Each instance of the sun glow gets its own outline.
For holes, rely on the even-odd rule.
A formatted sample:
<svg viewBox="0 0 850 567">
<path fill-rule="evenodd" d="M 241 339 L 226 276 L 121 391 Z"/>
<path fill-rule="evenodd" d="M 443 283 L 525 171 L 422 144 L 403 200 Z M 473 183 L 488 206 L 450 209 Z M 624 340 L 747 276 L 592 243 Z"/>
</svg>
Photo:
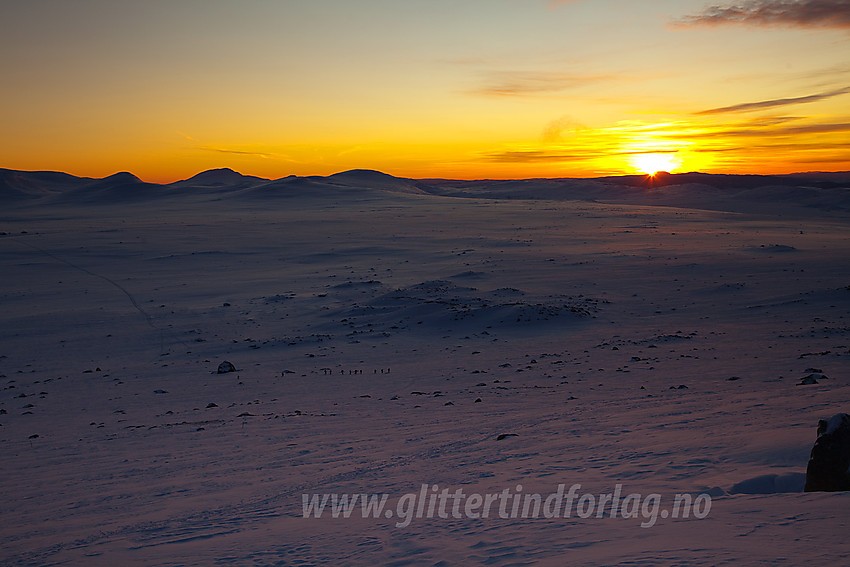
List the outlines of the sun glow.
<svg viewBox="0 0 850 567">
<path fill-rule="evenodd" d="M 652 176 L 659 172 L 664 171 L 669 172 L 675 169 L 681 165 L 675 154 L 676 153 L 644 153 L 633 156 L 631 161 L 634 168 L 648 175 Z"/>
</svg>

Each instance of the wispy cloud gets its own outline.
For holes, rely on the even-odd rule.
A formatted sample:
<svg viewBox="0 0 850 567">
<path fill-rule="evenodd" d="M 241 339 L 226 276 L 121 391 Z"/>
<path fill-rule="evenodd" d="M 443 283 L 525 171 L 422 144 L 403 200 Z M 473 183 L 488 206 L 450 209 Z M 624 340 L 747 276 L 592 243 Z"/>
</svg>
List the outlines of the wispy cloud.
<svg viewBox="0 0 850 567">
<path fill-rule="evenodd" d="M 658 124 L 631 121 L 604 128 L 574 127 L 568 118 L 556 119 L 544 128 L 544 138 L 539 144 L 530 143 L 500 148 L 480 155 L 482 161 L 503 164 L 561 164 L 566 167 L 627 172 L 632 170 L 633 157 L 640 154 L 674 154 L 690 170 L 726 168 L 749 170 L 787 169 L 790 165 L 820 162 L 838 167 L 850 159 L 850 148 L 846 141 L 850 128 L 850 116 L 829 120 L 818 120 L 813 117 L 778 115 L 723 119 L 718 116 L 699 116 Z M 568 135 L 559 136 L 561 126 L 569 131 Z M 551 128 L 555 135 L 545 140 L 545 135 Z"/>
<path fill-rule="evenodd" d="M 540 139 L 545 143 L 555 143 L 563 140 L 564 136 L 588 130 L 588 128 L 567 115 L 550 122 L 545 126 Z"/>
<path fill-rule="evenodd" d="M 274 157 L 275 154 L 252 151 L 248 151 L 206 146 L 198 146 L 197 149 L 210 152 L 250 156 L 265 158 L 269 158 Z"/>
<path fill-rule="evenodd" d="M 529 149 L 527 150 L 508 150 L 489 152 L 484 155 L 484 160 L 497 163 L 528 163 L 551 162 L 561 162 L 575 160 L 583 160 L 593 157 L 597 157 L 601 154 L 586 152 L 571 152 L 567 153 L 558 151 Z"/>
<path fill-rule="evenodd" d="M 503 71 L 490 73 L 485 79 L 482 86 L 471 91 L 476 94 L 491 96 L 512 96 L 537 95 L 560 92 L 589 84 L 612 79 L 614 77 L 607 75 L 587 75 L 552 72 L 517 71 Z"/>
<path fill-rule="evenodd" d="M 850 132 L 850 123 L 846 122 L 820 123 L 779 128 L 760 128 L 756 127 L 734 128 L 719 128 L 701 133 L 688 136 L 690 139 L 705 138 L 759 137 L 764 138 L 798 136 L 812 134 L 824 134 Z"/>
<path fill-rule="evenodd" d="M 711 25 L 742 24 L 764 26 L 786 26 L 811 28 L 820 27 L 850 29 L 850 0 L 750 0 L 726 5 L 711 5 L 698 14 L 684 17 L 673 22 L 673 26 L 680 27 Z"/>
<path fill-rule="evenodd" d="M 738 113 L 759 111 L 765 109 L 791 105 L 815 102 L 849 93 L 850 93 L 850 86 L 837 90 L 806 96 L 745 103 L 729 106 L 705 110 L 695 113 L 698 115 L 708 115 L 730 113 Z"/>
<path fill-rule="evenodd" d="M 577 148 L 571 148 L 571 151 L 557 150 L 534 149 L 494 151 L 484 154 L 484 160 L 497 163 L 530 163 L 553 162 L 565 162 L 577 160 L 585 160 L 597 158 L 624 157 L 646 154 L 674 154 L 677 150 L 671 149 L 650 149 L 620 150 L 603 148 L 590 150 L 581 150 Z"/>
</svg>

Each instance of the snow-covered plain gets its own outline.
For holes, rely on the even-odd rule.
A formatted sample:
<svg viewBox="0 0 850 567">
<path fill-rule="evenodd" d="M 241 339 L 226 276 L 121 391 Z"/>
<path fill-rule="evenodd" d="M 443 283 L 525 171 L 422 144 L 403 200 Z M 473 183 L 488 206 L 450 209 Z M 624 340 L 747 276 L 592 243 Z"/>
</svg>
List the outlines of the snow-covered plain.
<svg viewBox="0 0 850 567">
<path fill-rule="evenodd" d="M 819 420 L 850 409 L 850 197 L 844 183 L 727 176 L 683 177 L 650 184 L 636 179 L 465 182 L 401 180 L 369 171 L 267 181 L 218 169 L 166 187 L 142 183 L 128 173 L 100 180 L 1 170 L 0 259 L 0 422 L 3 565 L 738 565 L 849 564 L 848 493 L 802 493 L 802 479 Z M 652 527 L 640 527 L 646 518 L 419 517 L 398 528 L 398 517 L 303 518 L 302 494 L 389 494 L 390 512 L 401 497 L 426 485 L 484 495 L 515 489 L 545 495 L 578 482 L 582 493 L 660 494 L 666 507 L 676 494 L 711 494 L 711 509 L 705 518 L 658 518 Z M 827 376 L 810 385 L 797 385 L 814 371 Z M 216 373 L 225 359 L 238 371 Z"/>
</svg>

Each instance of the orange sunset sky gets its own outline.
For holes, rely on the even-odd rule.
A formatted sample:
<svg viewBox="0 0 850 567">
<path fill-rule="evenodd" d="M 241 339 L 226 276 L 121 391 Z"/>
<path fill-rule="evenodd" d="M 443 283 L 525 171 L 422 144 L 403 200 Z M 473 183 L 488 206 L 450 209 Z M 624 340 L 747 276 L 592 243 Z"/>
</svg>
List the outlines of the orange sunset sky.
<svg viewBox="0 0 850 567">
<path fill-rule="evenodd" d="M 289 175 L 323 175 L 354 168 L 369 168 L 404 177 L 509 178 L 617 175 L 652 170 L 758 173 L 849 170 L 850 166 L 850 1 L 830 0 L 708 2 L 699 0 L 7 0 L 0 3 L 0 59 L 2 67 L 1 168 L 59 171 L 96 178 L 127 170 L 148 181 L 169 182 L 218 166 L 273 179 Z"/>
</svg>

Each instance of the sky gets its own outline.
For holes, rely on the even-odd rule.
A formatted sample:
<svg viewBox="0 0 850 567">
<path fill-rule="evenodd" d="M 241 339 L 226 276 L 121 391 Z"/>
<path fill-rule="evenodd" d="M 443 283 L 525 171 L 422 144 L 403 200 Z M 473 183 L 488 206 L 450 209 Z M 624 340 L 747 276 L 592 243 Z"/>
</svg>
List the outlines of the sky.
<svg viewBox="0 0 850 567">
<path fill-rule="evenodd" d="M 25 170 L 57 170 L 93 178 L 127 170 L 150 182 L 171 182 L 219 166 L 271 179 L 292 175 L 326 175 L 355 168 L 374 169 L 402 177 L 483 178 L 589 177 L 667 170 L 765 174 L 850 170 L 850 0 L 392 0 L 0 0 L 0 167 Z"/>
</svg>

